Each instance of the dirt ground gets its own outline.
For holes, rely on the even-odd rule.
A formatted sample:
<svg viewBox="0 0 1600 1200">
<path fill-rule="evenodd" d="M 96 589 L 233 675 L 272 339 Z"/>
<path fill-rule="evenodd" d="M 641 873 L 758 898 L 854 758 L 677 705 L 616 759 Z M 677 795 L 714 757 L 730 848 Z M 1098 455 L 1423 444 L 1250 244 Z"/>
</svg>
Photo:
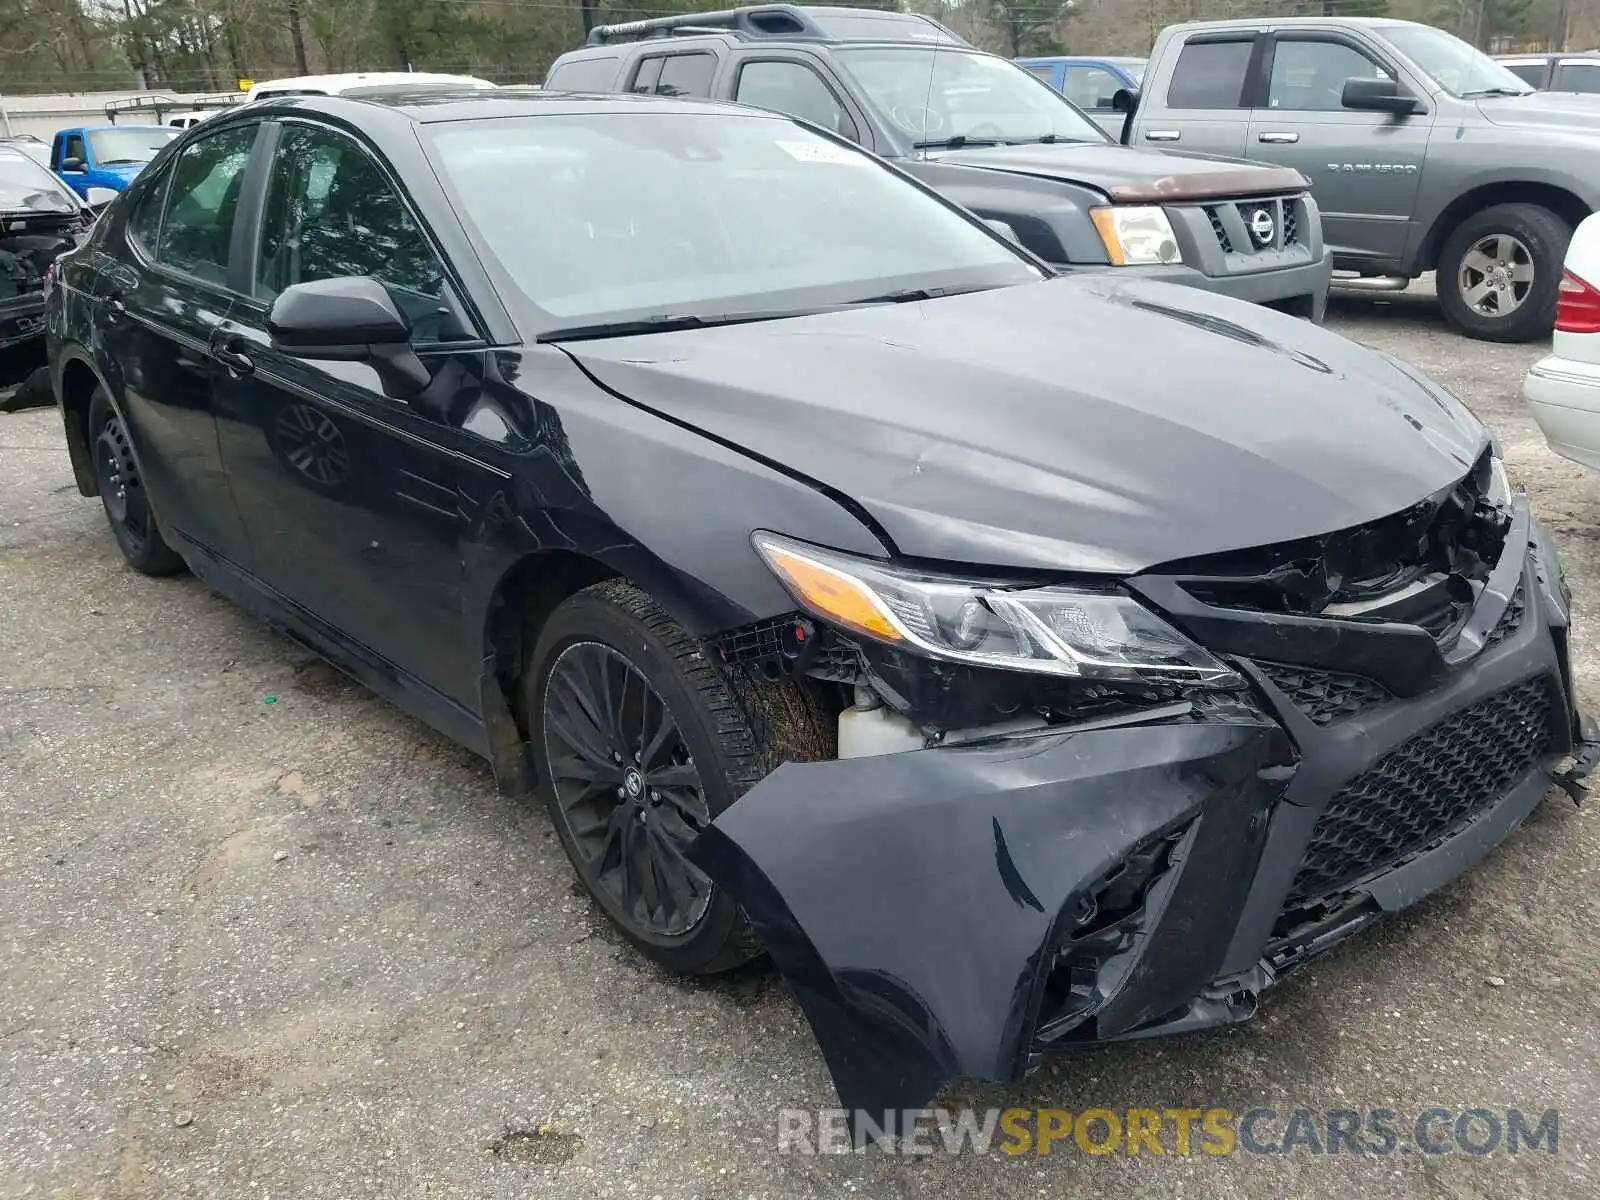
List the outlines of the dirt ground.
<svg viewBox="0 0 1600 1200">
<path fill-rule="evenodd" d="M 710 986 L 666 978 L 619 943 L 582 896 L 544 817 L 498 798 L 486 768 L 188 579 L 149 581 L 123 568 L 96 502 L 76 495 L 53 409 L 0 416 L 0 1197 L 603 1197 L 1024 1196 L 1103 1195 L 1483 1197 L 1592 1195 L 1600 1133 L 1597 1030 L 1600 814 L 1552 797 L 1479 871 L 1335 952 L 1267 998 L 1259 1020 L 1231 1032 L 1072 1053 L 1017 1087 L 957 1087 L 943 1105 L 1276 1109 L 1393 1108 L 1405 1118 L 1430 1106 L 1561 1113 L 1557 1154 L 1086 1155 L 1066 1142 L 1049 1155 L 811 1156 L 777 1153 L 778 1109 L 832 1106 L 830 1080 L 802 1017 L 779 983 L 759 970 Z M 1332 327 L 1410 359 L 1451 387 L 1499 433 L 1514 478 L 1558 536 L 1575 594 L 1578 687 L 1590 706 L 1600 697 L 1600 478 L 1548 452 L 1519 395 L 1523 372 L 1544 347 L 1471 344 L 1446 331 L 1426 294 L 1334 300 Z"/>
</svg>

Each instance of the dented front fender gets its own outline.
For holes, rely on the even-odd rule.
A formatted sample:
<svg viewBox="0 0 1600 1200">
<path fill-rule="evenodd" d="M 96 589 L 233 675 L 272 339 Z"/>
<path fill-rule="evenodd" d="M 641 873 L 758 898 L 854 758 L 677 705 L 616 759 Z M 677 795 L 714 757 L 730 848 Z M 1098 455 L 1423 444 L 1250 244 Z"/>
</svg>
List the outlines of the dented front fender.
<svg viewBox="0 0 1600 1200">
<path fill-rule="evenodd" d="M 741 903 L 806 1013 L 846 1110 L 880 1113 L 919 1107 L 953 1077 L 1016 1080 L 1026 1069 L 1051 960 L 1094 904 L 1084 899 L 1140 846 L 1167 835 L 1174 847 L 1163 882 L 1142 899 L 1168 916 L 1143 911 L 1120 934 L 1126 953 L 1091 1006 L 1126 1028 L 1155 1018 L 1204 988 L 1222 960 L 1255 867 L 1270 810 L 1284 786 L 1294 752 L 1276 724 L 1246 718 L 1230 724 L 1170 723 L 1051 734 L 867 758 L 784 765 L 732 805 L 690 848 L 690 857 Z"/>
</svg>

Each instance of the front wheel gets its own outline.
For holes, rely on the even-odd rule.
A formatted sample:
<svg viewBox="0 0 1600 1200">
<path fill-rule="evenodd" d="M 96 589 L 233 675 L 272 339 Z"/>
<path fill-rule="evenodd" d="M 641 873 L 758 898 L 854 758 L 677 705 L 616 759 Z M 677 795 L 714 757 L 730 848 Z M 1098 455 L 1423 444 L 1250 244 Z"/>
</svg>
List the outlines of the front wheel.
<svg viewBox="0 0 1600 1200">
<path fill-rule="evenodd" d="M 1467 218 L 1448 236 L 1442 248 L 1435 278 L 1444 316 L 1457 329 L 1475 339 L 1502 342 L 1524 342 L 1548 336 L 1553 328 L 1563 261 L 1573 231 L 1558 214 L 1537 205 L 1517 203 L 1493 206 Z"/>
<path fill-rule="evenodd" d="M 97 388 L 90 403 L 89 430 L 98 490 L 111 528 L 125 560 L 137 571 L 150 576 L 168 576 L 184 569 L 184 560 L 164 540 L 145 488 L 126 427 L 103 388 Z"/>
<path fill-rule="evenodd" d="M 783 759 L 824 757 L 815 713 L 793 682 L 772 685 L 758 700 L 735 696 L 731 677 L 707 656 L 698 642 L 634 586 L 618 580 L 592 585 L 566 600 L 544 622 L 525 673 L 522 701 L 546 805 L 564 848 L 593 900 L 627 939 L 658 964 L 683 974 L 704 975 L 731 969 L 759 955 L 762 947 L 736 902 L 690 863 L 683 852 L 700 832 Z"/>
</svg>

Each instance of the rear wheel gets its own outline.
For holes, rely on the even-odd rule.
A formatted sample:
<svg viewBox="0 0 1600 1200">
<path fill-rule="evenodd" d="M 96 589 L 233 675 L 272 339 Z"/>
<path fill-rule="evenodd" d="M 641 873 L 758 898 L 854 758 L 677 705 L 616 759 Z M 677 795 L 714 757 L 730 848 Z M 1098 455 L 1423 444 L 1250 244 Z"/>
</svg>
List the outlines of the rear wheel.
<svg viewBox="0 0 1600 1200">
<path fill-rule="evenodd" d="M 627 939 L 661 966 L 686 974 L 710 974 L 736 967 L 760 954 L 760 942 L 735 902 L 688 861 L 683 852 L 701 831 L 784 758 L 820 758 L 814 715 L 795 684 L 774 684 L 753 706 L 734 694 L 731 677 L 705 656 L 700 644 L 634 586 L 610 580 L 580 591 L 562 603 L 543 624 L 524 679 L 523 703 L 546 805 L 563 846 L 592 898 Z M 760 731 L 752 726 L 750 708 L 759 709 Z"/>
<path fill-rule="evenodd" d="M 1437 267 L 1436 284 L 1444 315 L 1458 330 L 1476 339 L 1504 342 L 1523 342 L 1548 336 L 1553 328 L 1563 261 L 1572 230 L 1557 213 L 1533 204 L 1506 204 L 1488 208 L 1465 219 L 1445 240 Z"/>
<path fill-rule="evenodd" d="M 90 408 L 90 438 L 99 493 L 118 546 L 129 565 L 144 574 L 156 576 L 172 575 L 185 567 L 182 558 L 164 541 L 139 472 L 125 425 L 102 388 L 95 389 Z"/>
</svg>

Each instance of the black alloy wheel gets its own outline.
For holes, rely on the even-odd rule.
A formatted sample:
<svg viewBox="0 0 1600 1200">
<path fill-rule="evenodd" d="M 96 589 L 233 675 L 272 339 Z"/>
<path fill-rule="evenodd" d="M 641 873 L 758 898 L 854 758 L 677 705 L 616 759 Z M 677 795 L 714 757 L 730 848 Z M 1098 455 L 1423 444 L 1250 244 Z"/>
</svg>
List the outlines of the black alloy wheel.
<svg viewBox="0 0 1600 1200">
<path fill-rule="evenodd" d="M 183 559 L 166 544 L 152 509 L 125 423 L 102 391 L 97 391 L 91 403 L 90 420 L 91 448 L 98 490 L 111 528 L 126 561 L 142 573 L 155 576 L 168 575 L 184 568 Z"/>
<path fill-rule="evenodd" d="M 614 647 L 590 640 L 566 645 L 549 669 L 543 692 L 544 755 L 557 815 L 578 855 L 578 867 L 586 883 L 618 921 L 642 940 L 671 944 L 688 934 L 703 920 L 713 897 L 713 884 L 682 853 L 711 820 L 704 786 L 679 724 L 656 689 L 630 659 Z"/>
</svg>

